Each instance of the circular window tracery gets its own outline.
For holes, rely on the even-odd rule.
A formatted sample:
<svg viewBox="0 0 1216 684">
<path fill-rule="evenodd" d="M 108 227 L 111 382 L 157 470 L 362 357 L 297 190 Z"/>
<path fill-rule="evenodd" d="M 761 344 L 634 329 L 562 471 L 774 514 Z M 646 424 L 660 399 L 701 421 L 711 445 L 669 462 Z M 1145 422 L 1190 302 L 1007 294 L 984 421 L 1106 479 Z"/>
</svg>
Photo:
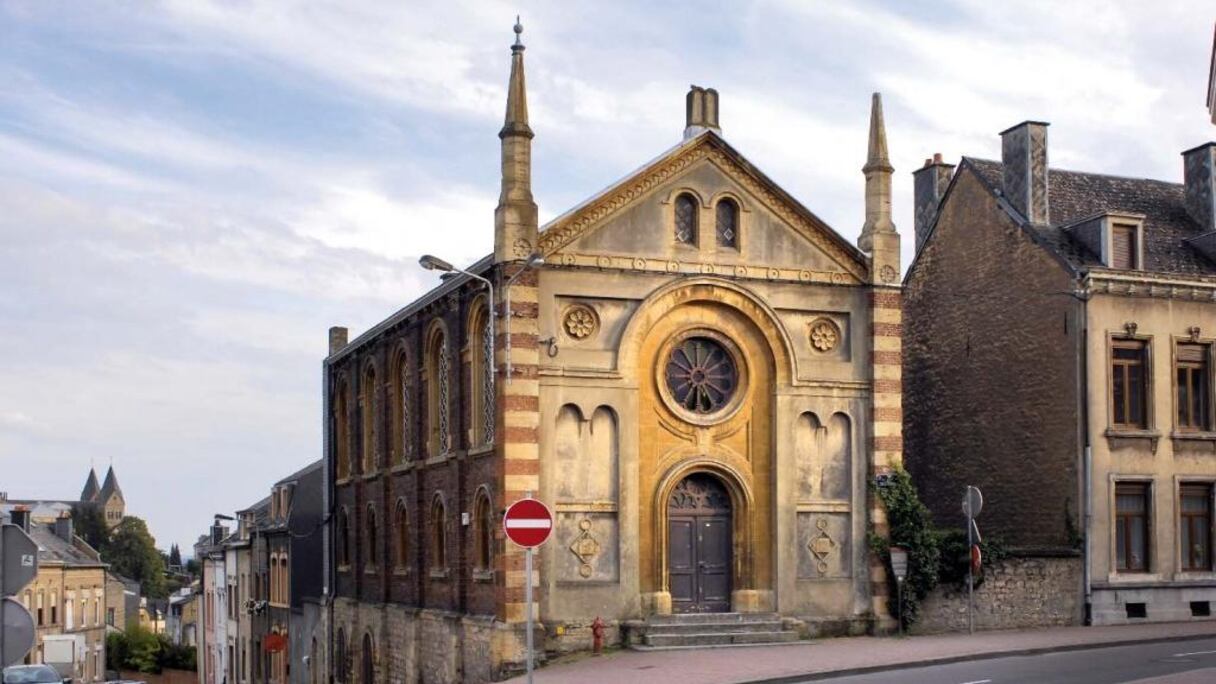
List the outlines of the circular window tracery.
<svg viewBox="0 0 1216 684">
<path fill-rule="evenodd" d="M 733 397 L 738 385 L 738 371 L 733 357 L 719 342 L 708 337 L 694 336 L 685 339 L 672 348 L 667 360 L 665 373 L 667 386 L 673 400 L 684 409 L 698 415 L 708 415 L 720 411 Z"/>
</svg>

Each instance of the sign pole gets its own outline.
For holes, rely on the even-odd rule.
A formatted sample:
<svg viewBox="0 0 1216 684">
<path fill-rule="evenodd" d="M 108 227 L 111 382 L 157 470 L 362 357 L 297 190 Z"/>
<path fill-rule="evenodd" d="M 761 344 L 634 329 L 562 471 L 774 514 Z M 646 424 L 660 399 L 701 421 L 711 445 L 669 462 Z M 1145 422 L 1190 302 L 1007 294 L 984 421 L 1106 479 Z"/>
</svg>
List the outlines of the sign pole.
<svg viewBox="0 0 1216 684">
<path fill-rule="evenodd" d="M 969 634 L 974 634 L 974 602 L 973 595 L 974 581 L 971 558 L 971 549 L 973 545 L 972 532 L 973 519 L 968 509 L 967 520 L 967 551 L 968 581 L 968 622 Z"/>
<path fill-rule="evenodd" d="M 528 684 L 532 684 L 533 680 L 533 605 L 533 589 L 532 585 L 533 569 L 533 547 L 527 547 L 525 553 L 525 568 L 526 584 L 525 588 L 526 620 L 527 678 Z"/>
<path fill-rule="evenodd" d="M 3 624 L 0 624 L 0 668 L 7 667 L 9 664 L 4 656 L 5 652 L 5 634 L 6 630 Z M 5 534 L 0 533 L 0 585 L 4 584 L 4 579 L 3 575 L 5 566 Z M 0 591 L 0 596 L 4 593 Z"/>
<path fill-rule="evenodd" d="M 903 636 L 902 616 L 903 602 L 902 604 L 903 584 L 903 577 L 897 577 L 897 598 L 899 606 L 898 614 L 899 628 L 899 636 Z"/>
</svg>

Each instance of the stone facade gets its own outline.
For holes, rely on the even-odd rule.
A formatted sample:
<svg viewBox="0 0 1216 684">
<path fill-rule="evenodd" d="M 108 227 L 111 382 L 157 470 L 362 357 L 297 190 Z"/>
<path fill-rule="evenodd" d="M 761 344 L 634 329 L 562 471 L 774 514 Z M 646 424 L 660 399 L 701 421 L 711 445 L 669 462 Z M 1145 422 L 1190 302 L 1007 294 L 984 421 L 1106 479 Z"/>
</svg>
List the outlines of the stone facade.
<svg viewBox="0 0 1216 684">
<path fill-rule="evenodd" d="M 974 589 L 975 629 L 1010 629 L 1073 625 L 1078 623 L 1084 611 L 1082 596 L 1082 565 L 1079 557 L 1045 557 L 1008 558 L 986 568 L 984 580 Z M 968 593 L 964 584 L 939 585 L 921 604 L 919 618 L 912 630 L 916 634 L 964 631 L 968 630 Z"/>
<path fill-rule="evenodd" d="M 720 134 L 717 91 L 693 87 L 682 144 L 542 228 L 535 223 L 522 44 L 513 45 L 506 121 L 502 129 L 502 192 L 495 216 L 495 252 L 350 342 L 335 328 L 325 366 L 327 467 L 333 476 L 334 652 L 338 682 L 401 681 L 444 682 L 497 680 L 523 668 L 526 612 L 538 617 L 537 644 L 550 654 L 585 649 L 596 617 L 606 622 L 609 646 L 620 641 L 625 623 L 681 612 L 777 613 L 815 633 L 890 628 L 884 566 L 868 554 L 867 529 L 886 534 L 885 512 L 867 484 L 902 462 L 900 240 L 890 216 L 890 168 L 880 98 L 874 97 L 865 167 L 866 213 L 859 248 L 850 244 L 747 161 Z M 523 550 L 505 541 L 500 528 L 505 505 L 529 495 L 548 503 L 556 517 L 552 539 L 537 552 L 532 577 L 525 575 Z M 448 264 L 428 256 L 422 264 L 447 270 Z M 529 583 L 536 589 L 532 607 L 524 602 Z"/>
</svg>

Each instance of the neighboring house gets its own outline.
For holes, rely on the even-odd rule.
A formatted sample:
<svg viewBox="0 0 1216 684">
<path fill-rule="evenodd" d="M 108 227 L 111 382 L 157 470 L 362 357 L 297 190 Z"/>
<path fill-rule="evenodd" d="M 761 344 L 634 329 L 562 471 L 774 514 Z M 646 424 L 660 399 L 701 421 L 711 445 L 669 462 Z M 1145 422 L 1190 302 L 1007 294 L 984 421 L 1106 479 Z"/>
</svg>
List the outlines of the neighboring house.
<svg viewBox="0 0 1216 684">
<path fill-rule="evenodd" d="M 141 628 L 155 634 L 166 634 L 167 625 L 168 603 L 167 599 L 154 599 L 146 597 L 140 597 L 139 622 Z"/>
<path fill-rule="evenodd" d="M 1003 540 L 1018 556 L 1042 559 L 1038 575 L 1010 580 L 1050 583 L 1051 620 L 1101 624 L 1207 618 L 1216 599 L 1216 573 L 1211 552 L 1216 443 L 1212 398 L 1213 343 L 1216 337 L 1216 146 L 1211 143 L 1183 152 L 1184 184 L 1049 168 L 1046 123 L 1026 122 L 1002 132 L 1001 162 L 964 157 L 956 168 L 933 160 L 915 174 L 916 257 L 905 278 L 905 429 L 907 466 L 940 523 L 963 527 L 959 506 L 966 485 L 980 486 L 986 501 L 978 523 L 984 534 Z"/>
<path fill-rule="evenodd" d="M 106 604 L 106 564 L 102 562 L 97 552 L 75 535 L 71 516 L 66 511 L 52 524 L 31 521 L 30 511 L 18 506 L 7 513 L 10 522 L 24 529 L 38 546 L 39 569 L 34 581 L 24 589 L 19 598 L 35 619 L 36 635 L 35 647 L 26 658 L 26 662 L 44 663 L 43 640 L 52 635 L 74 634 L 83 636 L 83 649 L 76 652 L 75 677 L 84 682 L 104 681 L 106 627 L 103 608 Z"/>
<path fill-rule="evenodd" d="M 195 587 L 183 587 L 169 597 L 166 621 L 166 633 L 173 644 L 188 646 L 197 646 L 197 634 L 195 630 L 197 618 L 197 596 Z"/>
<path fill-rule="evenodd" d="M 1213 124 L 1216 124 L 1216 37 L 1214 35 L 1212 56 L 1211 56 L 1209 72 L 1209 80 L 1207 94 L 1207 103 Z"/>
<path fill-rule="evenodd" d="M 228 528 L 217 521 L 211 528 L 209 534 L 201 537 L 195 546 L 194 555 L 200 565 L 199 618 L 200 626 L 197 649 L 199 684 L 224 684 L 228 683 L 227 626 L 228 602 L 224 544 L 229 535 Z"/>
<path fill-rule="evenodd" d="M 880 100 L 872 100 L 867 159 L 861 153 L 864 122 L 857 122 L 857 159 L 809 159 L 807 163 L 858 164 L 866 178 L 865 224 L 855 247 L 760 171 L 721 135 L 717 91 L 695 87 L 687 95 L 683 140 L 620 181 L 539 228 L 531 187 L 531 148 L 521 43 L 512 47 L 505 122 L 500 132 L 502 189 L 494 221 L 494 252 L 468 269 L 494 283 L 492 300 L 478 278 L 459 273 L 347 344 L 345 329 L 334 328 L 324 369 L 326 462 L 333 506 L 333 670 L 337 681 L 484 681 L 506 676 L 522 667 L 525 613 L 523 551 L 502 537 L 502 514 L 508 504 L 531 494 L 553 507 L 554 537 L 538 551 L 537 606 L 543 652 L 589 649 L 593 619 L 604 618 L 610 645 L 637 638 L 654 645 L 673 638 L 662 625 L 730 636 L 743 619 L 756 621 L 756 641 L 798 638 L 781 620 L 815 634 L 890 629 L 885 568 L 870 554 L 866 531 L 886 536 L 886 524 L 869 484 L 901 462 L 899 236 L 890 217 L 890 166 Z M 744 618 L 715 618 L 711 613 L 744 613 Z M 438 230 L 422 223 L 402 230 Z"/>
<path fill-rule="evenodd" d="M 125 632 L 133 626 L 138 625 L 140 621 L 141 589 L 140 583 L 107 570 L 106 575 L 106 625 L 108 630 Z"/>
<path fill-rule="evenodd" d="M 289 681 L 293 684 L 323 684 L 328 668 L 324 647 L 328 640 L 328 622 L 325 617 L 323 564 L 319 562 L 324 553 L 325 510 L 323 504 L 323 478 L 324 460 L 318 460 L 300 471 L 278 482 L 276 488 L 281 498 L 280 505 L 286 509 L 287 520 L 282 536 L 286 542 L 286 582 L 291 608 L 287 626 Z"/>
</svg>

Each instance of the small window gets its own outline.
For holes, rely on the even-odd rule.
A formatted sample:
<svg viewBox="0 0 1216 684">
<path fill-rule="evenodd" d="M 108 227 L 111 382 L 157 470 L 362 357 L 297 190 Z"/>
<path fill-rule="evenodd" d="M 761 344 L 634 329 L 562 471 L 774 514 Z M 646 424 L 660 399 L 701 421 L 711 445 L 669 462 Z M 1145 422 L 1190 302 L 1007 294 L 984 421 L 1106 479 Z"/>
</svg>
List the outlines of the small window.
<svg viewBox="0 0 1216 684">
<path fill-rule="evenodd" d="M 1203 344 L 1178 344 L 1176 350 L 1176 374 L 1177 429 L 1187 431 L 1208 431 L 1211 427 L 1209 415 L 1209 353 L 1208 346 Z"/>
<path fill-rule="evenodd" d="M 434 500 L 431 509 L 431 561 L 430 565 L 433 571 L 441 571 L 447 568 L 446 552 L 447 548 L 446 537 L 446 509 L 441 497 L 437 495 Z"/>
<path fill-rule="evenodd" d="M 1142 619 L 1147 618 L 1147 604 L 1142 602 L 1135 602 L 1133 603 L 1125 603 L 1125 609 L 1127 618 L 1134 619 Z"/>
<path fill-rule="evenodd" d="M 1146 375 L 1147 349 L 1145 342 L 1138 340 L 1113 340 L 1111 349 L 1112 423 L 1115 427 L 1130 429 L 1147 429 L 1147 379 Z"/>
<path fill-rule="evenodd" d="M 1146 483 L 1118 483 L 1116 487 L 1116 569 L 1121 572 L 1147 572 L 1149 568 L 1149 530 L 1148 526 L 1150 506 L 1150 486 Z"/>
<path fill-rule="evenodd" d="M 717 243 L 719 247 L 738 248 L 739 207 L 734 200 L 727 198 L 718 202 L 716 206 L 716 229 Z"/>
<path fill-rule="evenodd" d="M 675 204 L 675 238 L 678 243 L 694 245 L 697 243 L 698 222 L 697 215 L 697 202 L 690 194 L 684 193 L 676 197 Z"/>
<path fill-rule="evenodd" d="M 347 681 L 347 677 L 349 670 L 349 661 L 347 644 L 343 628 L 338 628 L 335 639 L 334 652 L 335 663 L 333 668 L 336 682 L 343 684 Z M 260 669 L 260 660 L 259 662 L 259 671 Z"/>
<path fill-rule="evenodd" d="M 347 419 L 346 400 L 347 386 L 344 381 L 339 381 L 334 392 L 333 401 L 334 413 L 333 417 L 334 433 L 334 452 L 336 464 L 336 475 L 339 480 L 349 477 L 350 473 L 349 442 L 349 436 Z"/>
<path fill-rule="evenodd" d="M 337 528 L 337 542 L 338 566 L 350 566 L 350 535 L 349 520 L 346 509 L 343 508 L 338 511 Z"/>
<path fill-rule="evenodd" d="M 365 474 L 373 472 L 378 466 L 377 452 L 379 445 L 376 415 L 376 374 L 373 366 L 369 366 L 365 372 L 361 390 L 360 407 L 362 423 L 362 456 L 361 471 Z"/>
<path fill-rule="evenodd" d="M 477 497 L 474 509 L 474 535 L 476 547 L 475 552 L 475 568 L 484 571 L 492 570 L 494 547 L 493 533 L 494 527 L 493 512 L 488 496 L 482 491 Z"/>
<path fill-rule="evenodd" d="M 1210 603 L 1209 601 L 1191 601 L 1190 605 L 1192 617 L 1211 617 Z"/>
<path fill-rule="evenodd" d="M 361 680 L 360 684 L 372 684 L 374 681 L 374 664 L 375 656 L 373 646 L 372 638 L 370 634 L 365 634 L 363 638 L 361 661 Z"/>
<path fill-rule="evenodd" d="M 400 569 L 406 568 L 408 563 L 409 537 L 408 517 L 406 505 L 404 500 L 399 500 L 396 505 L 394 520 L 396 567 Z"/>
<path fill-rule="evenodd" d="M 1127 224 L 1113 224 L 1111 230 L 1111 259 L 1110 268 L 1132 270 L 1140 268 L 1138 249 L 1138 226 Z"/>
<path fill-rule="evenodd" d="M 377 521 L 375 509 L 369 505 L 367 509 L 366 538 L 366 564 L 368 568 L 373 568 L 378 565 L 377 542 Z"/>
<path fill-rule="evenodd" d="M 1212 570 L 1211 557 L 1212 518 L 1211 513 L 1212 491 L 1211 486 L 1206 484 L 1184 484 L 1180 489 L 1180 545 L 1182 569 L 1186 571 L 1208 571 Z"/>
</svg>

